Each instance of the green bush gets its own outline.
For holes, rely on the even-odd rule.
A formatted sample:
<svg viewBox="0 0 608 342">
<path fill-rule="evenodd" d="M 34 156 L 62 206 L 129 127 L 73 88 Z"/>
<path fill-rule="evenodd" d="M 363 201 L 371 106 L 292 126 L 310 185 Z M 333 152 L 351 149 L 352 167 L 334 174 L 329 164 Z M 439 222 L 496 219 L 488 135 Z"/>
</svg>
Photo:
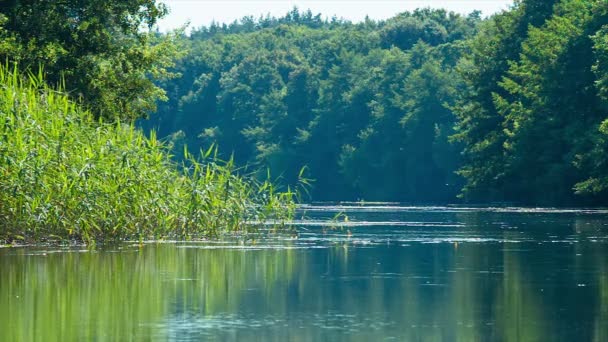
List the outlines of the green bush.
<svg viewBox="0 0 608 342">
<path fill-rule="evenodd" d="M 294 194 L 290 192 L 277 192 L 270 182 L 258 182 L 243 176 L 235 175 L 231 162 L 223 163 L 211 160 L 212 150 L 203 153 L 204 161 L 198 161 L 188 154 L 185 163 L 178 165 L 172 161 L 168 146 L 157 140 L 154 133 L 147 137 L 131 125 L 95 121 L 92 115 L 73 102 L 62 92 L 52 89 L 45 84 L 42 75 L 22 75 L 17 71 L 2 67 L 0 71 L 0 241 L 15 242 L 79 241 L 91 244 L 107 241 L 156 239 L 183 239 L 217 237 L 227 233 L 246 232 L 253 227 L 250 223 L 266 220 L 281 221 L 291 216 L 294 209 Z"/>
</svg>

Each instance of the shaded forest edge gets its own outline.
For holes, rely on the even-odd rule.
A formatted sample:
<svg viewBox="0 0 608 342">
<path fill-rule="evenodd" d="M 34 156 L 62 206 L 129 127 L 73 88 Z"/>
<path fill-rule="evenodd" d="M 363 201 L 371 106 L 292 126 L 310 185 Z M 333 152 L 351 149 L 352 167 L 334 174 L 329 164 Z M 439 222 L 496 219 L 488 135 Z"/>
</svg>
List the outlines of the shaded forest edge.
<svg viewBox="0 0 608 342">
<path fill-rule="evenodd" d="M 294 10 L 283 17 L 245 18 L 230 25 L 210 25 L 176 37 L 181 51 L 185 51 L 171 71 L 181 76 L 157 84 L 167 92 L 168 102 L 160 104 L 158 112 L 139 124 L 146 129 L 153 128 L 178 146 L 185 145 L 195 151 L 217 143 L 225 158 L 233 156 L 236 162 L 266 175 L 267 169 L 287 183 L 294 183 L 305 165 L 308 178 L 315 179 L 312 200 L 400 201 L 413 203 L 502 202 L 530 205 L 606 205 L 608 201 L 607 104 L 608 30 L 607 3 L 603 1 L 560 0 L 528 0 L 514 2 L 512 8 L 484 20 L 477 11 L 465 16 L 441 10 L 423 9 L 404 13 L 385 21 L 350 22 Z"/>
</svg>

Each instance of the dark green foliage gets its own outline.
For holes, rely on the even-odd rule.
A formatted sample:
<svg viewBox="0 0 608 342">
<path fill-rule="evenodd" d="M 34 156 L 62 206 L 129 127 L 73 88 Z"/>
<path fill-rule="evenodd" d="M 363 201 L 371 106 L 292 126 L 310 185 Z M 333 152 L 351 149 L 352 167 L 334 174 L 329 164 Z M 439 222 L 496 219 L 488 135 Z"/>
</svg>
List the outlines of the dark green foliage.
<svg viewBox="0 0 608 342">
<path fill-rule="evenodd" d="M 458 151 L 447 142 L 447 137 L 453 133 L 454 117 L 446 107 L 454 97 L 454 92 L 458 82 L 449 66 L 444 66 L 440 61 L 433 58 L 419 66 L 412 65 L 411 59 L 415 58 L 415 50 L 410 57 L 397 48 L 380 54 L 377 70 L 381 70 L 392 77 L 381 77 L 379 82 L 372 88 L 374 92 L 372 99 L 369 103 L 371 117 L 366 127 L 360 130 L 356 140 L 350 144 L 343 146 L 340 156 L 340 170 L 347 181 L 356 186 L 357 192 L 368 194 L 366 198 L 377 200 L 426 201 L 430 202 L 447 201 L 454 198 L 460 188 L 454 172 L 458 166 Z M 418 47 L 427 58 L 434 54 L 428 46 L 423 45 Z"/>
<path fill-rule="evenodd" d="M 445 106 L 452 105 L 461 82 L 453 69 L 466 48 L 462 40 L 472 36 L 480 19 L 478 12 L 466 17 L 440 10 L 425 9 L 403 14 L 385 22 L 366 21 L 358 24 L 334 20 L 326 22 L 308 12 L 291 11 L 285 18 L 244 19 L 239 23 L 223 27 L 213 26 L 196 30 L 184 41 L 190 51 L 179 63 L 175 71 L 185 76 L 165 83 L 164 87 L 173 99 L 142 126 L 155 127 L 165 137 L 182 130 L 188 147 L 194 150 L 217 142 L 225 157 L 233 156 L 239 165 L 249 165 L 265 174 L 267 168 L 290 184 L 297 181 L 300 169 L 307 165 L 307 176 L 315 180 L 313 199 L 338 200 L 353 199 L 415 201 L 447 201 L 454 198 L 460 187 L 460 179 L 453 173 L 459 166 L 458 147 L 447 142 L 456 119 Z"/>
<path fill-rule="evenodd" d="M 557 2 L 537 1 L 525 1 L 518 3 L 512 11 L 496 16 L 487 22 L 479 35 L 472 41 L 473 53 L 461 62 L 461 69 L 469 88 L 455 109 L 460 119 L 459 133 L 454 137 L 465 144 L 466 163 L 460 172 L 467 180 L 464 195 L 471 200 L 502 200 L 532 204 L 562 204 L 605 203 L 606 197 L 605 175 L 608 171 L 605 161 L 605 138 L 598 128 L 607 115 L 605 104 L 601 104 L 602 79 L 601 64 L 601 28 L 608 23 L 605 1 L 562 0 Z M 592 196 L 575 196 L 574 187 L 578 194 L 587 194 Z"/>
<path fill-rule="evenodd" d="M 388 47 L 395 46 L 407 51 L 414 46 L 418 41 L 422 41 L 430 45 L 434 46 L 470 37 L 475 33 L 475 25 L 480 19 L 480 12 L 474 12 L 467 17 L 461 16 L 454 13 L 449 13 L 444 10 L 432 10 L 427 8 L 425 9 L 418 9 L 413 12 L 405 12 L 383 23 L 379 33 L 383 47 Z"/>
<path fill-rule="evenodd" d="M 595 57 L 595 64 L 592 68 L 595 74 L 597 80 L 595 85 L 598 93 L 601 99 L 601 103 L 597 105 L 598 115 L 596 119 L 602 116 L 604 120 L 597 131 L 592 128 L 588 133 L 594 143 L 592 148 L 586 153 L 580 154 L 578 166 L 586 171 L 590 178 L 577 184 L 575 188 L 578 194 L 606 194 L 608 190 L 608 82 L 608 22 L 605 18 L 608 8 L 604 6 L 596 10 L 594 17 L 595 19 L 603 15 L 602 28 L 591 37 L 594 44 L 593 48 Z"/>
<path fill-rule="evenodd" d="M 22 70 L 36 70 L 43 66 L 48 83 L 63 85 L 73 99 L 80 100 L 97 116 L 110 119 L 131 120 L 142 116 L 155 109 L 155 101 L 165 98 L 165 92 L 154 84 L 153 80 L 171 76 L 166 70 L 172 63 L 178 52 L 171 35 L 160 37 L 148 31 L 166 12 L 166 8 L 155 0 L 112 1 L 102 0 L 68 0 L 58 1 L 36 0 L 3 0 L 0 6 L 0 55 L 2 63 L 7 60 L 18 63 Z M 6 49 L 7 44 L 13 45 Z"/>
<path fill-rule="evenodd" d="M 551 13 L 552 1 L 542 1 L 518 2 L 512 11 L 504 12 L 496 15 L 482 25 L 477 36 L 470 41 L 471 52 L 460 61 L 459 70 L 468 89 L 460 94 L 459 104 L 452 108 L 459 118 L 458 132 L 453 139 L 464 144 L 465 165 L 461 168 L 460 173 L 467 181 L 464 190 L 465 197 L 471 200 L 496 201 L 514 200 L 507 195 L 511 188 L 504 176 L 504 157 L 503 146 L 505 138 L 502 126 L 503 119 L 494 104 L 494 94 L 501 94 L 507 96 L 505 90 L 500 87 L 499 83 L 505 75 L 511 63 L 519 58 L 522 41 L 526 38 L 528 27 L 542 24 Z"/>
<path fill-rule="evenodd" d="M 478 12 L 463 16 L 441 10 L 421 9 L 379 22 L 368 20 L 358 24 L 336 20 L 323 21 L 309 13 L 293 11 L 283 18 L 246 18 L 231 25 L 201 28 L 181 41 L 191 49 L 174 70 L 185 76 L 162 85 L 174 97 L 146 127 L 157 127 L 166 137 L 181 130 L 181 141 L 195 149 L 216 143 L 240 165 L 248 165 L 280 175 L 289 183 L 296 182 L 299 168 L 307 164 L 308 176 L 316 180 L 312 198 L 320 200 L 364 199 L 421 202 L 451 202 L 459 192 L 467 202 L 509 202 L 539 205 L 580 205 L 605 204 L 608 199 L 608 10 L 606 1 L 570 0 L 516 0 L 511 8 L 482 21 Z"/>
</svg>

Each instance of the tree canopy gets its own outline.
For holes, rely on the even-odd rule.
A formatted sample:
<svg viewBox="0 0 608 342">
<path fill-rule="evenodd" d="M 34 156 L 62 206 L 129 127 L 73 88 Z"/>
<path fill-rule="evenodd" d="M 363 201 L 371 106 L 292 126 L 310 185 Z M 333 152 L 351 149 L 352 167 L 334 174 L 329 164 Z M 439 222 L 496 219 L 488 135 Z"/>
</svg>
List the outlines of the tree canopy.
<svg viewBox="0 0 608 342">
<path fill-rule="evenodd" d="M 185 76 L 163 84 L 172 99 L 144 126 L 155 127 L 165 137 L 182 130 L 181 140 L 193 151 L 217 143 L 225 158 L 233 156 L 240 165 L 249 165 L 265 174 L 267 169 L 290 184 L 296 180 L 302 167 L 306 166 L 307 176 L 315 180 L 313 199 L 350 199 L 416 201 L 448 201 L 460 191 L 461 180 L 454 172 L 459 165 L 458 145 L 447 142 L 454 131 L 455 117 L 447 107 L 453 105 L 462 83 L 455 69 L 458 61 L 467 49 L 465 40 L 473 36 L 481 19 L 477 12 L 464 16 L 442 10 L 422 9 L 380 22 L 370 20 L 357 24 L 336 20 L 324 21 L 309 12 L 292 11 L 283 18 L 245 18 L 239 23 L 198 29 L 183 39 L 189 51 L 174 70 Z"/>
<path fill-rule="evenodd" d="M 466 16 L 441 10 L 423 9 L 403 13 L 385 21 L 366 20 L 356 24 L 339 19 L 323 20 L 317 15 L 295 9 L 282 18 L 248 17 L 228 25 L 215 24 L 195 30 L 181 39 L 189 51 L 174 70 L 183 77 L 162 84 L 172 99 L 144 127 L 154 127 L 195 150 L 217 143 L 227 159 L 232 155 L 239 164 L 273 172 L 289 183 L 295 182 L 303 165 L 315 184 L 312 198 L 320 200 L 381 200 L 419 202 L 452 202 L 458 196 L 469 202 L 503 202 L 564 205 L 606 203 L 608 192 L 608 81 L 607 4 L 603 1 L 561 0 L 521 0 L 505 11 L 483 20 L 478 11 Z"/>
<path fill-rule="evenodd" d="M 131 121 L 152 114 L 151 119 L 138 121 L 143 128 L 153 128 L 181 149 L 183 144 L 193 151 L 219 145 L 220 156 L 265 176 L 269 173 L 291 185 L 305 177 L 314 179 L 313 200 L 363 200 L 422 202 L 453 202 L 458 196 L 468 202 L 504 202 L 553 205 L 605 204 L 608 197 L 608 5 L 602 0 L 517 0 L 511 8 L 484 19 L 479 12 L 463 15 L 436 9 L 418 9 L 382 21 L 366 20 L 356 23 L 293 9 L 283 17 L 247 17 L 230 24 L 214 24 L 192 30 L 191 34 L 154 32 L 154 24 L 168 12 L 164 6 L 155 0 L 119 1 L 76 1 L 11 0 L 0 3 L 0 58 L 35 73 L 41 67 L 49 83 L 62 85 L 74 100 L 79 100 L 97 119 Z"/>
<path fill-rule="evenodd" d="M 513 10 L 498 15 L 488 20 L 478 37 L 472 40 L 472 53 L 463 59 L 463 74 L 469 88 L 455 108 L 460 123 L 457 138 L 465 144 L 465 163 L 459 172 L 468 180 L 463 194 L 473 200 L 492 200 L 548 204 L 606 203 L 606 189 L 605 136 L 601 123 L 608 115 L 603 99 L 602 38 L 608 20 L 605 1 L 562 0 L 558 1 L 519 1 Z"/>
<path fill-rule="evenodd" d="M 83 1 L 77 0 L 51 1 L 41 0 L 4 0 L 0 5 L 0 60 L 18 63 L 21 70 L 35 71 L 43 67 L 47 81 L 53 84 L 62 84 L 74 99 L 80 100 L 98 116 L 113 120 L 130 120 L 144 116 L 156 109 L 156 101 L 165 99 L 165 92 L 153 83 L 154 80 L 171 76 L 167 71 L 178 54 L 172 35 L 159 36 L 151 30 L 159 19 L 167 13 L 166 7 L 155 0 L 112 1 L 100 0 Z"/>
</svg>

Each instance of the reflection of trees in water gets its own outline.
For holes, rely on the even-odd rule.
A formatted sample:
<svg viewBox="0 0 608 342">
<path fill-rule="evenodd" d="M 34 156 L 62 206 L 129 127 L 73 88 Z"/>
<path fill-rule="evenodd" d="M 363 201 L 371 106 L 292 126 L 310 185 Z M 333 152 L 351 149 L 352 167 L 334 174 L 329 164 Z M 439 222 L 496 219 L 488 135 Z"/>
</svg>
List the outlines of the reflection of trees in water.
<svg viewBox="0 0 608 342">
<path fill-rule="evenodd" d="M 589 249 L 589 255 L 585 257 L 583 262 L 587 269 L 593 269 L 595 274 L 597 275 L 597 279 L 592 280 L 597 283 L 597 296 L 594 302 L 594 318 L 593 341 L 608 341 L 608 257 L 605 243 L 594 243 Z M 582 256 L 586 256 L 585 252 Z"/>
<path fill-rule="evenodd" d="M 527 272 L 523 259 L 529 258 L 526 252 L 513 252 L 505 248 L 502 254 L 503 260 L 503 270 L 502 283 L 496 289 L 496 293 L 494 318 L 496 323 L 495 331 L 497 340 L 506 341 L 531 341 L 554 340 L 555 336 L 549 320 L 544 316 L 551 307 L 542 307 L 541 293 L 542 289 L 535 288 L 535 283 L 541 280 L 534 276 L 533 272 Z M 515 239 L 519 236 L 510 236 L 518 233 L 505 232 L 505 239 Z"/>
<path fill-rule="evenodd" d="M 594 217 L 584 216 L 576 217 L 573 227 L 575 232 L 579 234 L 593 235 L 600 234 L 606 235 L 608 232 L 608 224 L 605 216 Z"/>
<path fill-rule="evenodd" d="M 527 244 L 504 244 L 500 246 L 504 251 L 500 256 L 503 261 L 494 260 L 504 267 L 503 283 L 495 285 L 496 293 L 493 302 L 496 326 L 491 330 L 501 333 L 495 338 L 505 341 L 516 341 L 559 340 L 569 336 L 580 340 L 601 341 L 608 340 L 608 259 L 605 240 L 608 229 L 605 215 L 559 214 L 475 213 L 458 213 L 458 220 L 476 232 L 507 222 L 517 229 L 501 228 L 503 240 L 518 241 L 531 241 Z M 485 251 L 462 262 L 468 265 L 473 265 L 495 254 Z M 479 281 L 474 281 L 475 285 L 479 286 Z M 575 324 L 579 330 L 574 330 Z"/>
<path fill-rule="evenodd" d="M 585 244 L 578 243 L 574 245 L 573 252 L 574 263 L 576 272 L 572 274 L 572 282 L 583 288 L 580 289 L 588 293 L 584 299 L 590 304 L 584 309 L 589 316 L 590 325 L 589 330 L 590 335 L 588 340 L 595 341 L 608 341 L 608 252 L 606 248 L 608 225 L 604 217 L 598 217 L 578 216 L 573 225 L 573 231 L 578 239 L 588 242 Z M 589 278 L 589 274 L 593 274 L 593 278 Z M 578 299 L 573 293 L 571 297 Z M 584 311 L 579 314 L 585 314 Z"/>
<path fill-rule="evenodd" d="M 155 245 L 118 252 L 60 253 L 39 256 L 13 255 L 0 257 L 0 341 L 19 341 L 43 339 L 35 334 L 44 333 L 44 340 L 116 340 L 128 336 L 161 339 L 184 336 L 200 339 L 213 333 L 225 339 L 247 339 L 254 335 L 257 340 L 373 340 L 383 335 L 396 336 L 403 340 L 449 341 L 475 341 L 490 340 L 513 341 L 552 340 L 579 336 L 581 340 L 602 341 L 608 339 L 608 255 L 604 242 L 588 242 L 600 226 L 582 217 L 537 217 L 518 229 L 497 229 L 487 233 L 488 222 L 524 223 L 503 214 L 459 214 L 447 219 L 465 224 L 467 235 L 487 235 L 525 243 L 472 242 L 424 244 L 413 242 L 361 245 L 356 233 L 338 242 L 325 249 L 262 249 L 258 250 L 177 248 L 173 245 Z M 582 239 L 579 243 L 538 243 L 535 239 L 550 234 L 558 239 Z"/>
</svg>

